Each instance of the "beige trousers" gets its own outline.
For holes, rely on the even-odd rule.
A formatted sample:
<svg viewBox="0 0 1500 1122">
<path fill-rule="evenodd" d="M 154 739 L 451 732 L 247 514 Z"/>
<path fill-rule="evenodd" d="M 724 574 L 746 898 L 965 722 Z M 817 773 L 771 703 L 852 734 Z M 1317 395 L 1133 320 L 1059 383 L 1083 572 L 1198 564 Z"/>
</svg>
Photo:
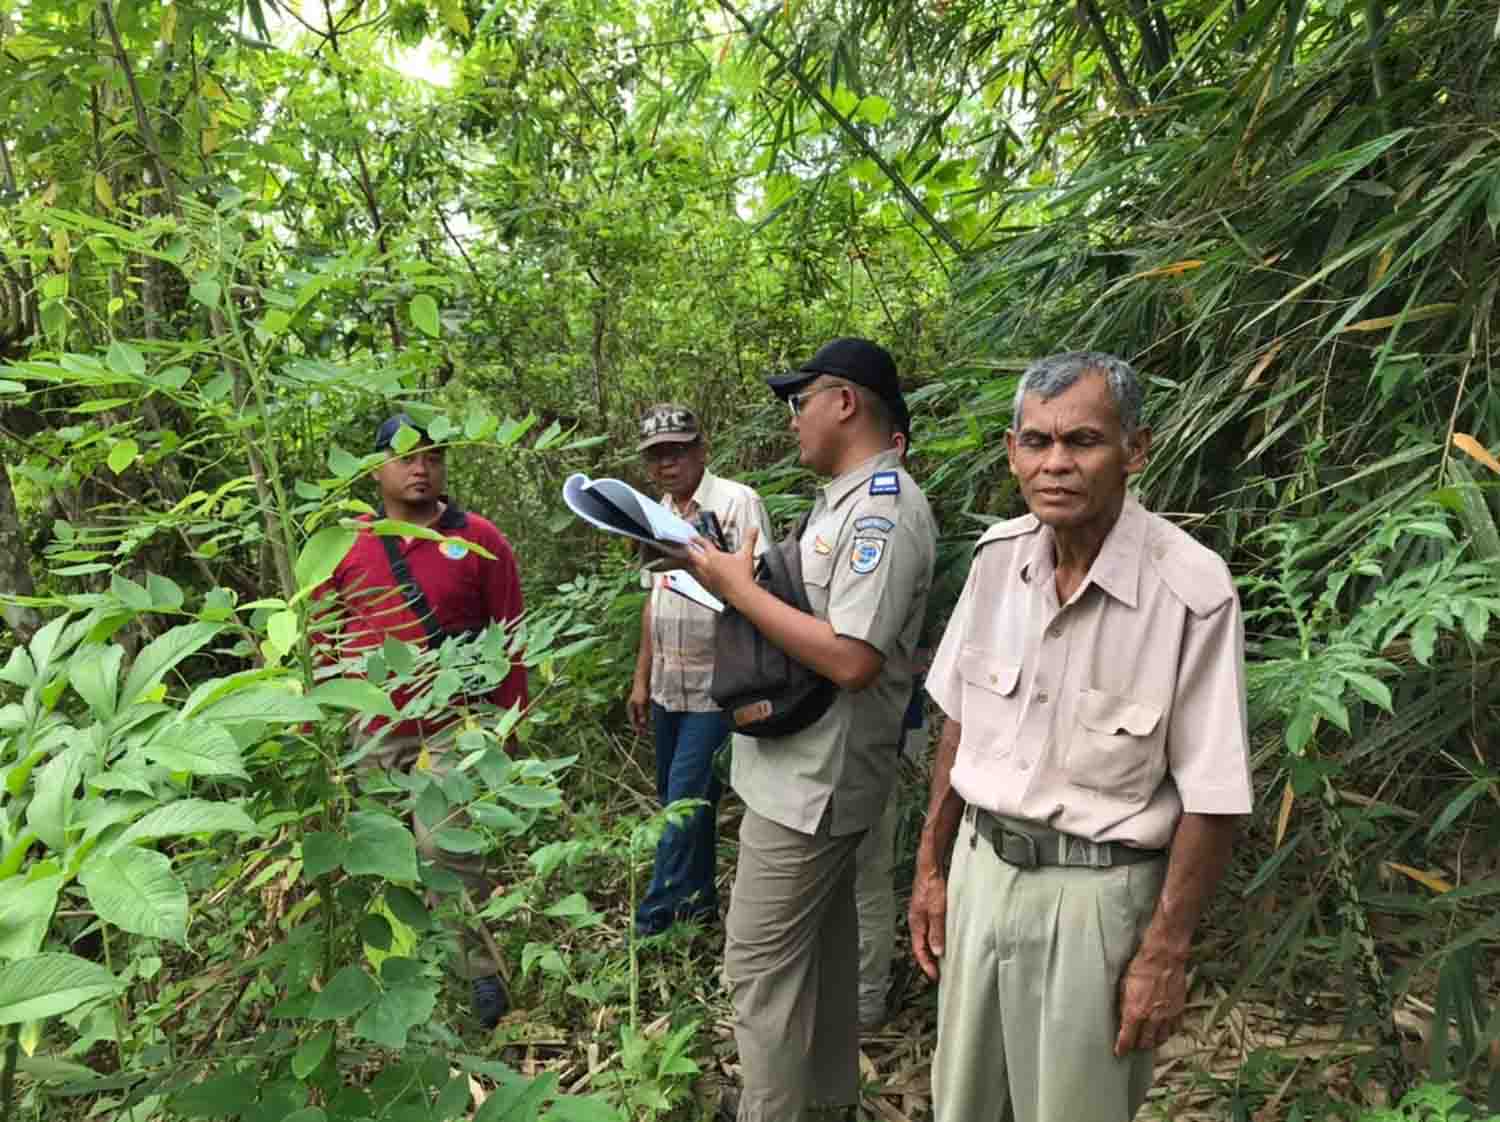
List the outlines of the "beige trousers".
<svg viewBox="0 0 1500 1122">
<path fill-rule="evenodd" d="M 388 737 L 357 763 L 358 768 L 409 772 L 418 766 L 425 745 L 427 751 L 426 770 L 435 777 L 445 775 L 450 765 L 449 755 L 462 724 L 444 730 L 424 740 L 420 737 Z M 494 880 L 483 855 L 450 853 L 437 846 L 427 826 L 413 814 L 410 823 L 419 855 L 462 880 L 475 910 L 483 909 L 493 890 Z M 449 929 L 456 943 L 451 957 L 454 972 L 466 980 L 496 974 L 500 970 L 477 928 L 478 919 L 463 912 L 462 900 L 451 903 L 460 909 L 460 916 Z M 458 827 L 469 826 L 467 815 L 457 815 L 447 824 Z M 427 898 L 429 909 L 437 906 L 437 896 L 429 891 Z"/>
<path fill-rule="evenodd" d="M 1118 983 L 1155 908 L 1165 874 L 1166 859 L 1107 869 L 1047 867 L 1022 870 L 1002 861 L 966 814 L 957 838 L 948 885 L 946 950 L 941 962 L 938 1045 L 933 1067 L 934 1122 L 1129 1122 L 1144 1101 L 1152 1079 L 1153 1053 L 1137 1051 L 1117 1060 L 1111 1051 L 1118 1031 Z"/>
<path fill-rule="evenodd" d="M 739 856 L 726 927 L 725 973 L 732 992 L 743 1084 L 738 1122 L 801 1122 L 812 1108 L 854 1105 L 858 1096 L 857 957 L 853 952 L 858 936 L 853 892 L 854 854 L 862 835 L 830 837 L 826 820 L 816 835 L 806 835 L 772 822 L 747 808 L 741 825 Z"/>
<path fill-rule="evenodd" d="M 875 1024 L 884 1019 L 890 982 L 895 920 L 895 905 L 893 875 L 895 833 L 899 810 L 898 792 L 893 788 L 881 816 L 864 836 L 856 851 L 855 892 L 858 928 L 859 982 L 858 1012 L 860 1024 Z"/>
</svg>

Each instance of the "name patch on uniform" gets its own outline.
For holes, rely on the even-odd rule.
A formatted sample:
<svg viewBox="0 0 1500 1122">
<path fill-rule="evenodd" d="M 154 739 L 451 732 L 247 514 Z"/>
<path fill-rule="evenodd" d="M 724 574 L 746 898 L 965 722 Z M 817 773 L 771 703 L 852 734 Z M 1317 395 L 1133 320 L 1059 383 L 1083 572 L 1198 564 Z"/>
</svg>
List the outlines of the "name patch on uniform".
<svg viewBox="0 0 1500 1122">
<path fill-rule="evenodd" d="M 452 541 L 441 543 L 440 549 L 441 553 L 450 560 L 460 560 L 466 556 L 469 551 L 467 546 L 458 542 Z"/>
<path fill-rule="evenodd" d="M 832 546 L 824 539 L 819 534 L 814 541 L 814 549 L 817 554 L 826 555 L 832 553 Z"/>
<path fill-rule="evenodd" d="M 894 521 L 878 516 L 868 516 L 857 519 L 854 524 L 855 531 L 875 530 L 888 533 L 894 528 Z"/>
<path fill-rule="evenodd" d="M 855 537 L 853 541 L 850 560 L 850 568 L 854 573 L 863 575 L 874 571 L 881 561 L 887 540 L 881 538 Z"/>
<path fill-rule="evenodd" d="M 900 488 L 898 472 L 893 471 L 882 471 L 874 474 L 871 478 L 868 490 L 869 495 L 899 494 Z"/>
</svg>

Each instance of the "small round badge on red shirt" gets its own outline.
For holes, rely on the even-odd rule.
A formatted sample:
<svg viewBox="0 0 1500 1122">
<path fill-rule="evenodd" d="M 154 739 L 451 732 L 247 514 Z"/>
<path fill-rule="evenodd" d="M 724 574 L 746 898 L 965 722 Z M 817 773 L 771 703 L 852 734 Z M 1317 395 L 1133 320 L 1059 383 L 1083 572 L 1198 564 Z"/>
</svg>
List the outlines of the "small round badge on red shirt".
<svg viewBox="0 0 1500 1122">
<path fill-rule="evenodd" d="M 444 556 L 451 560 L 460 560 L 466 556 L 469 551 L 467 546 L 461 543 L 453 541 L 448 541 L 441 544 L 441 551 Z"/>
</svg>

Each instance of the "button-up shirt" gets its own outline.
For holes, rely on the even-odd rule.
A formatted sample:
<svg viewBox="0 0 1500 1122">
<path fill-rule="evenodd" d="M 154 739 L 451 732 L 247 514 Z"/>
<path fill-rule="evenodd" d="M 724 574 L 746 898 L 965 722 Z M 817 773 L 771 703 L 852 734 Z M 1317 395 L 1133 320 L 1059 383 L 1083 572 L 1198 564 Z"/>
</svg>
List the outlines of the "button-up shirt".
<svg viewBox="0 0 1500 1122">
<path fill-rule="evenodd" d="M 651 699 L 673 712 L 711 712 L 719 709 L 710 694 L 715 654 L 715 613 L 666 587 L 664 575 L 643 569 L 642 586 L 651 589 L 650 625 L 652 650 Z M 728 548 L 735 551 L 742 544 L 744 534 L 752 525 L 760 531 L 754 553 L 758 557 L 772 541 L 769 520 L 762 500 L 754 490 L 744 484 L 721 478 L 706 470 L 690 500 L 679 507 L 669 494 L 660 500 L 672 512 L 690 520 L 700 511 L 712 511 L 717 516 Z"/>
<path fill-rule="evenodd" d="M 1086 577 L 1066 604 L 1058 603 L 1053 532 L 1031 515 L 995 525 L 980 540 L 968 581 L 930 669 L 926 688 L 943 712 L 963 726 L 951 782 L 966 803 L 1094 841 L 1118 841 L 1147 849 L 1169 846 L 1181 813 L 1242 814 L 1251 809 L 1241 615 L 1231 577 L 1221 558 L 1129 497 Z"/>
<path fill-rule="evenodd" d="M 746 804 L 758 814 L 802 833 L 815 834 L 827 812 L 831 834 L 844 835 L 868 828 L 880 817 L 895 774 L 905 709 L 910 698 L 915 661 L 935 559 L 936 528 L 926 499 L 893 451 L 879 454 L 822 487 L 799 543 L 804 585 L 815 617 L 828 621 L 838 635 L 863 641 L 885 656 L 877 678 L 862 691 L 839 691 L 832 706 L 817 722 L 799 733 L 777 738 L 734 737 L 732 783 Z"/>
</svg>

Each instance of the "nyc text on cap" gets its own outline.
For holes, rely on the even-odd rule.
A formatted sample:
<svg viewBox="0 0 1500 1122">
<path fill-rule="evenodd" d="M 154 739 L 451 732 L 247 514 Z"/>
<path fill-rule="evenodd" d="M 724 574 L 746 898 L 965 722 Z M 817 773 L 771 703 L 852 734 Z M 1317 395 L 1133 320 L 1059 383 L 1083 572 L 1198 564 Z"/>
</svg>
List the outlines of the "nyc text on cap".
<svg viewBox="0 0 1500 1122">
<path fill-rule="evenodd" d="M 639 451 L 643 451 L 649 447 L 665 443 L 689 443 L 698 439 L 701 433 L 698 420 L 691 410 L 681 405 L 667 403 L 654 406 L 641 419 Z"/>
</svg>

